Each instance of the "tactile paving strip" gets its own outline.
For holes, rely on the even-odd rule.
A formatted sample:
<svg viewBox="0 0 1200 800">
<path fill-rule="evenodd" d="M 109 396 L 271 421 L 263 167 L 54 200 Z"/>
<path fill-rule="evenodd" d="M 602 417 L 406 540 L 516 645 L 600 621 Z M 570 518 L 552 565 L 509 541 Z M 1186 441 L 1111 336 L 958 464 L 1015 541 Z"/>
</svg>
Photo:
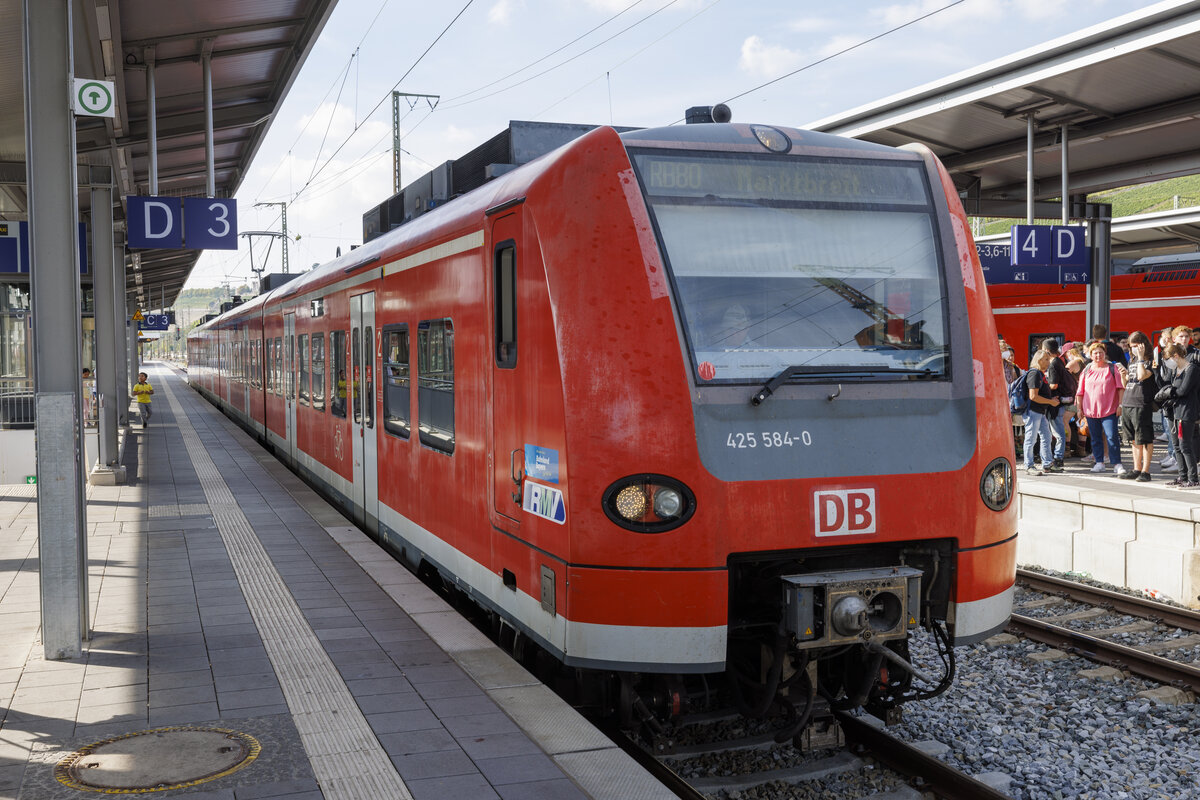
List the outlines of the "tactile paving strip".
<svg viewBox="0 0 1200 800">
<path fill-rule="evenodd" d="M 349 690 L 301 612 L 180 405 L 169 386 L 164 384 L 164 391 L 220 533 L 277 676 L 321 789 L 327 800 L 412 800 L 411 794 L 375 736 Z"/>
</svg>

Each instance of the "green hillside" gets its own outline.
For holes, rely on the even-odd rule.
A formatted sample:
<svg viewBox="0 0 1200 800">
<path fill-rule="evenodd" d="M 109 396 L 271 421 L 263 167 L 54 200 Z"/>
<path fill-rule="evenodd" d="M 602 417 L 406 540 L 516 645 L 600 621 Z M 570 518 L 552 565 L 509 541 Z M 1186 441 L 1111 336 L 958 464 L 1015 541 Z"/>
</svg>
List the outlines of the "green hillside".
<svg viewBox="0 0 1200 800">
<path fill-rule="evenodd" d="M 1200 174 L 1153 183 L 1115 189 L 1089 195 L 1088 200 L 1092 202 L 1112 203 L 1112 216 L 1116 218 L 1171 209 L 1177 207 L 1200 206 Z M 1025 220 L 1015 219 L 985 219 L 980 234 L 993 234 L 1006 232 L 1015 224 L 1021 224 Z M 1059 221 L 1055 219 L 1038 221 L 1050 223 Z"/>
</svg>

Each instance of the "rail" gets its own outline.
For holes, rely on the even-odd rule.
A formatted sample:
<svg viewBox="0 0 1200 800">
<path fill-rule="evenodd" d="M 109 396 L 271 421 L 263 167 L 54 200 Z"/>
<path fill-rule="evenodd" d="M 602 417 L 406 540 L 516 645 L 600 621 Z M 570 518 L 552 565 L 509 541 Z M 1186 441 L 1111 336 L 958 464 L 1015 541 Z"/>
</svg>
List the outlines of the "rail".
<svg viewBox="0 0 1200 800">
<path fill-rule="evenodd" d="M 900 773 L 911 776 L 915 787 L 922 791 L 927 791 L 944 800 L 1010 800 L 1010 796 L 1001 792 L 925 752 L 852 715 L 842 712 L 834 712 L 849 743 L 856 745 L 887 766 Z"/>
<path fill-rule="evenodd" d="M 1072 629 L 1051 624 L 1044 620 L 1013 614 L 1010 620 L 1009 629 L 1034 640 L 1061 650 L 1079 655 L 1099 663 L 1115 667 L 1164 684 L 1190 689 L 1194 693 L 1200 694 L 1200 668 L 1095 637 Z"/>
<path fill-rule="evenodd" d="M 1044 593 L 1063 594 L 1075 600 L 1127 614 L 1200 633 L 1200 612 L 1165 604 L 1146 598 L 1128 595 L 1044 574 L 1017 569 L 1017 578 L 1030 588 Z"/>
</svg>

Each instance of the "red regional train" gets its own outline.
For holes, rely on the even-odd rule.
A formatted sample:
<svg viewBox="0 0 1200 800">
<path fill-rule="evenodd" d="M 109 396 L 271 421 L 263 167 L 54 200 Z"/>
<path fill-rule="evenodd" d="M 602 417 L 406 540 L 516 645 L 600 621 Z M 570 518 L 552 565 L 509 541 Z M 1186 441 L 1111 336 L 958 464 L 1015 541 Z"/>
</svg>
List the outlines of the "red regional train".
<svg viewBox="0 0 1200 800">
<path fill-rule="evenodd" d="M 603 126 L 194 329 L 188 342 L 190 382 L 335 500 L 399 559 L 469 596 L 497 623 L 538 644 L 577 685 L 578 701 L 632 718 L 665 717 L 721 697 L 751 715 L 773 715 L 779 741 L 796 740 L 817 710 L 863 706 L 877 713 L 943 691 L 953 678 L 954 650 L 1003 629 L 1010 615 L 1015 567 L 1013 444 L 993 317 L 966 218 L 946 171 L 926 148 L 895 149 L 806 131 L 750 124 L 700 124 L 620 133 Z M 933 646 L 934 675 L 911 662 L 909 639 L 919 627 Z"/>
<path fill-rule="evenodd" d="M 1134 272 L 1111 277 L 1110 331 L 1115 339 L 1141 329 L 1157 344 L 1157 331 L 1178 325 L 1200 326 L 1200 259 L 1194 254 L 1146 258 L 1134 263 Z M 988 287 L 998 332 L 1016 351 L 1031 356 L 1044 338 L 1056 338 L 1059 342 L 1088 340 L 1091 336 L 1086 321 L 1086 288 L 1082 285 L 994 285 Z"/>
</svg>

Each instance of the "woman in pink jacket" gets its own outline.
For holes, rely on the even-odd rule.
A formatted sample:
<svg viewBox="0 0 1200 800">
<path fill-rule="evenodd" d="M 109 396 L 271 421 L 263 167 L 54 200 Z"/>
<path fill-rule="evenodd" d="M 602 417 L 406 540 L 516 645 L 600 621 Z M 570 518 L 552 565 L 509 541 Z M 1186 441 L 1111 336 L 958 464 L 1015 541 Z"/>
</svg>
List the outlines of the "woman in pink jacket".
<svg viewBox="0 0 1200 800">
<path fill-rule="evenodd" d="M 1079 412 L 1087 418 L 1095 461 L 1092 472 L 1104 472 L 1103 454 L 1104 446 L 1100 433 L 1108 443 L 1109 456 L 1115 475 L 1121 475 L 1126 471 L 1122 464 L 1117 422 L 1124 388 L 1123 378 L 1117 367 L 1107 359 L 1107 351 L 1104 341 L 1097 341 L 1090 344 L 1087 351 L 1092 360 L 1091 364 L 1082 371 L 1076 396 Z"/>
</svg>

